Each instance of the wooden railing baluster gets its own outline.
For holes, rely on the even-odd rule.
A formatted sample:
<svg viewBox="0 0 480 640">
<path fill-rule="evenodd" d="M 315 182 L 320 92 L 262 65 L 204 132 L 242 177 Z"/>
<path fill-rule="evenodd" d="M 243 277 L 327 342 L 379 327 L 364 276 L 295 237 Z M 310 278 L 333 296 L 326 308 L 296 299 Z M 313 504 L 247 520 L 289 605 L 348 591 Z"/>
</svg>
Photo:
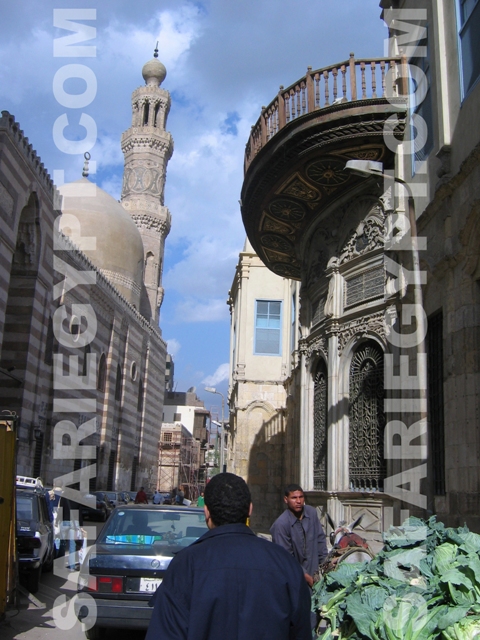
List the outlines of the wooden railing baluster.
<svg viewBox="0 0 480 640">
<path fill-rule="evenodd" d="M 377 98 L 376 89 L 376 65 L 375 61 L 371 62 L 372 82 L 372 98 Z"/>
<path fill-rule="evenodd" d="M 294 89 L 291 89 L 290 94 L 291 117 L 292 120 L 296 118 L 296 110 L 295 97 L 296 97 Z"/>
<path fill-rule="evenodd" d="M 387 97 L 392 97 L 396 95 L 396 64 L 395 60 L 391 60 L 389 66 L 389 72 L 391 72 L 391 93 L 387 95 L 389 96 Z M 390 87 L 387 87 L 387 92 L 389 88 Z"/>
<path fill-rule="evenodd" d="M 283 93 L 283 89 L 284 89 L 283 85 L 280 85 L 278 95 L 278 123 L 279 129 L 283 128 L 286 122 L 286 118 L 285 107 L 286 109 Z"/>
<path fill-rule="evenodd" d="M 339 68 L 341 69 L 342 79 L 342 102 L 347 102 L 347 93 L 346 72 L 346 65 L 344 64 Z"/>
<path fill-rule="evenodd" d="M 360 63 L 361 75 L 362 97 L 362 99 L 366 99 L 366 87 L 365 68 L 365 64 L 363 61 Z"/>
<path fill-rule="evenodd" d="M 350 77 L 351 99 L 353 101 L 357 100 L 356 77 L 356 66 L 354 56 L 354 52 L 350 53 L 349 63 Z"/>
<path fill-rule="evenodd" d="M 385 97 L 385 90 L 386 92 L 385 83 L 385 62 L 383 59 L 380 63 L 381 69 L 381 77 L 382 93 L 382 97 Z"/>
<path fill-rule="evenodd" d="M 313 68 L 309 66 L 307 69 L 306 80 L 307 102 L 307 113 L 312 113 L 315 108 L 314 81 L 311 73 Z"/>
<path fill-rule="evenodd" d="M 333 79 L 333 102 L 335 103 L 337 99 L 337 82 L 338 70 L 335 66 L 332 70 Z"/>
<path fill-rule="evenodd" d="M 324 70 L 323 72 L 323 76 L 325 81 L 324 85 L 325 101 L 324 106 L 328 106 L 330 105 L 329 98 L 329 74 L 328 70 Z"/>
</svg>

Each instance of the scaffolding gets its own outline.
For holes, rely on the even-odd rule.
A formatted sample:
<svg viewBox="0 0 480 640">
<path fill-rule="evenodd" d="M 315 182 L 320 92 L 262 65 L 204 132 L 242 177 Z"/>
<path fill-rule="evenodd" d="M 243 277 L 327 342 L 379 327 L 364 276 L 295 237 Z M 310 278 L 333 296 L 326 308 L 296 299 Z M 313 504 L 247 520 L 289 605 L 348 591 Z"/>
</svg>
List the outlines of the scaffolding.
<svg viewBox="0 0 480 640">
<path fill-rule="evenodd" d="M 183 484 L 186 499 L 197 500 L 199 492 L 200 442 L 194 439 L 192 435 L 181 423 L 162 423 L 159 447 L 158 487 L 160 492 L 170 492 Z"/>
</svg>

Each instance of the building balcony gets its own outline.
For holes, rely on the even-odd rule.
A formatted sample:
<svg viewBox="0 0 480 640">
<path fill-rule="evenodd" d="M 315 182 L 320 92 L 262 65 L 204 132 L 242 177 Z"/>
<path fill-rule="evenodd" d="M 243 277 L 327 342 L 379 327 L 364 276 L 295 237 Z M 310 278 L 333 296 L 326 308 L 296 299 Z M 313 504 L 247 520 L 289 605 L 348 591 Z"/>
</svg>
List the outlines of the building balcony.
<svg viewBox="0 0 480 640">
<path fill-rule="evenodd" d="M 280 276 L 301 280 L 303 243 L 312 228 L 327 220 L 330 228 L 338 207 L 355 193 L 366 181 L 343 170 L 349 159 L 363 159 L 383 162 L 385 169 L 393 168 L 395 148 L 402 138 L 405 126 L 408 85 L 406 59 L 399 57 L 356 60 L 351 53 L 347 61 L 313 71 L 309 67 L 307 74 L 286 89 L 282 88 L 267 107 L 262 107 L 260 118 L 252 128 L 245 152 L 245 173 L 241 199 L 243 221 L 251 245 L 267 267 Z"/>
</svg>

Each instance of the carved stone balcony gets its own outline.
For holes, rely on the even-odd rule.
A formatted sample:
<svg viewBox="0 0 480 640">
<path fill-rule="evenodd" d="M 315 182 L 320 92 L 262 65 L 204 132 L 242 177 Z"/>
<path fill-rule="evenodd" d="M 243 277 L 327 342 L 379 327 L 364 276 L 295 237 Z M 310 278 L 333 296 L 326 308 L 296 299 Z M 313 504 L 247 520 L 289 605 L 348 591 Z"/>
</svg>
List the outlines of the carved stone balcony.
<svg viewBox="0 0 480 640">
<path fill-rule="evenodd" d="M 407 83 L 407 64 L 405 58 L 379 58 L 357 61 L 351 53 L 350 58 L 338 64 L 313 71 L 309 67 L 306 75 L 286 89 L 282 88 L 267 107 L 263 107 L 258 121 L 252 128 L 245 152 L 245 174 L 241 197 L 243 222 L 251 244 L 266 266 L 279 275 L 301 280 L 301 242 L 312 223 L 317 224 L 319 217 L 334 215 L 336 206 L 359 185 L 361 179 L 343 170 L 348 159 L 366 159 L 382 161 L 387 169 L 392 166 L 395 147 L 402 137 L 405 126 Z"/>
</svg>

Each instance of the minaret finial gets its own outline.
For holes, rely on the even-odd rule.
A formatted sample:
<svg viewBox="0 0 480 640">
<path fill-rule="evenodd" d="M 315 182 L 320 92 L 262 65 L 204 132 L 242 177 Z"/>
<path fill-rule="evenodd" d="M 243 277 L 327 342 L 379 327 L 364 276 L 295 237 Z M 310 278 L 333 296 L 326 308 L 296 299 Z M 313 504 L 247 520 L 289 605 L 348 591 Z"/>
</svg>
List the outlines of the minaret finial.
<svg viewBox="0 0 480 640">
<path fill-rule="evenodd" d="M 158 58 L 158 42 L 157 40 L 156 46 L 154 52 L 154 58 Z"/>
<path fill-rule="evenodd" d="M 83 169 L 82 174 L 83 177 L 88 177 L 89 173 L 89 161 L 91 157 L 90 153 L 89 152 L 85 152 L 84 154 L 84 158 L 85 160 Z"/>
</svg>

